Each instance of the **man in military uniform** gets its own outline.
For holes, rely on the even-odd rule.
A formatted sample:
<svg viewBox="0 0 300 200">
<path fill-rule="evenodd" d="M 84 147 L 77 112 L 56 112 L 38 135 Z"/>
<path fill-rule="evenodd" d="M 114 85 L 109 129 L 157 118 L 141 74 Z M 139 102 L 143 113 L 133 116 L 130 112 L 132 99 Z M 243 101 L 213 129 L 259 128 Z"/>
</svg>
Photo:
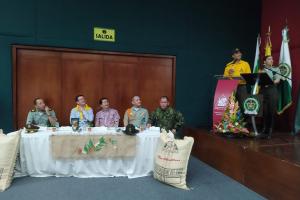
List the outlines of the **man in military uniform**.
<svg viewBox="0 0 300 200">
<path fill-rule="evenodd" d="M 233 61 L 229 62 L 226 66 L 224 72 L 224 77 L 233 78 L 241 78 L 241 74 L 246 73 L 251 73 L 251 70 L 249 65 L 248 62 L 242 60 L 242 51 L 241 53 L 240 49 L 237 48 L 233 51 L 232 55 Z M 243 102 L 247 97 L 248 92 L 247 91 L 246 83 L 244 80 L 240 80 L 236 92 L 236 97 L 238 101 L 241 108 L 242 108 Z"/>
<path fill-rule="evenodd" d="M 278 100 L 278 95 L 277 86 L 281 80 L 280 71 L 278 67 L 274 67 L 273 64 L 273 58 L 271 55 L 264 57 L 264 68 L 260 72 L 267 73 L 270 78 L 273 82 L 275 84 L 271 85 L 268 85 L 262 86 L 260 92 L 263 96 L 263 117 L 264 125 L 261 135 L 260 133 L 260 138 L 266 138 L 270 139 L 273 130 L 274 122 L 274 117 L 275 117 Z"/>
<path fill-rule="evenodd" d="M 148 121 L 148 127 L 152 126 L 156 126 L 165 129 L 166 131 L 170 131 L 169 130 L 173 132 L 176 138 L 180 138 L 180 137 L 179 133 L 180 129 L 184 123 L 184 118 L 181 113 L 170 107 L 169 106 L 169 101 L 167 96 L 162 96 L 160 99 L 160 107 L 158 108 L 153 112 L 151 114 Z"/>
<path fill-rule="evenodd" d="M 126 126 L 129 124 L 133 124 L 133 125 L 141 130 L 145 129 L 148 121 L 149 115 L 147 109 L 144 108 L 143 109 L 141 100 L 139 96 L 134 96 L 132 99 L 132 104 L 133 106 L 131 108 L 127 109 L 124 115 L 124 119 L 123 120 L 124 126 Z"/>
<path fill-rule="evenodd" d="M 36 98 L 33 103 L 34 103 L 35 108 L 29 112 L 27 117 L 26 124 L 27 125 L 32 124 L 40 126 L 44 126 L 49 127 L 49 126 L 54 127 L 54 126 L 58 127 L 58 125 L 59 125 L 54 111 L 52 110 L 45 104 L 43 99 L 41 98 Z"/>
</svg>

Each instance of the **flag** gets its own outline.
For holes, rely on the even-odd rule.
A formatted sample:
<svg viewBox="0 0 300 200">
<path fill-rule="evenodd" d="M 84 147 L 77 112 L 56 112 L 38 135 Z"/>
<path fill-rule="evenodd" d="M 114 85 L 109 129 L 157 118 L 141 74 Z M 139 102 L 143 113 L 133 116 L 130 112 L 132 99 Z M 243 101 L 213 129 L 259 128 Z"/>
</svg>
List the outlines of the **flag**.
<svg viewBox="0 0 300 200">
<path fill-rule="evenodd" d="M 260 56 L 260 49 L 261 39 L 259 34 L 257 38 L 256 49 L 254 63 L 253 69 L 252 72 L 254 73 L 258 73 L 260 64 L 260 58 L 259 60 Z"/>
<path fill-rule="evenodd" d="M 267 35 L 265 43 L 265 56 L 271 56 L 272 54 L 272 45 L 270 37 L 271 35 L 270 27 L 269 25 L 269 29 L 266 35 Z"/>
<path fill-rule="evenodd" d="M 282 42 L 280 51 L 279 64 L 280 73 L 286 77 L 290 78 L 289 79 L 282 77 L 280 82 L 278 86 L 278 95 L 279 93 L 277 112 L 278 114 L 282 114 L 292 103 L 292 72 L 290 55 L 289 48 L 288 28 L 286 26 L 282 31 Z"/>
<path fill-rule="evenodd" d="M 296 112 L 295 119 L 294 130 L 293 134 L 296 134 L 300 132 L 300 89 L 299 87 L 298 96 L 298 100 Z"/>
</svg>

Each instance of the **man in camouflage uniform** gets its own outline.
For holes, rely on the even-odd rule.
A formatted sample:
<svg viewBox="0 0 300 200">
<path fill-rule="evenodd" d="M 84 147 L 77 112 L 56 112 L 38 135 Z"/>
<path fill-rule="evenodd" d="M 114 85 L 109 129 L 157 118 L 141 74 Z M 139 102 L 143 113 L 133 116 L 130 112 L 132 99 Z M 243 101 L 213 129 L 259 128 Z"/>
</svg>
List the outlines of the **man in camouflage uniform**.
<svg viewBox="0 0 300 200">
<path fill-rule="evenodd" d="M 40 126 L 53 127 L 58 127 L 59 124 L 58 124 L 56 116 L 54 111 L 49 108 L 49 107 L 45 105 L 44 100 L 40 98 L 36 98 L 35 100 L 34 98 L 34 104 L 35 108 L 29 112 L 27 117 L 26 124 L 27 125 L 32 124 Z"/>
<path fill-rule="evenodd" d="M 152 126 L 156 126 L 166 130 L 166 131 L 170 131 L 169 130 L 173 132 L 176 138 L 181 138 L 180 134 L 180 128 L 183 126 L 184 122 L 184 118 L 181 113 L 170 107 L 169 106 L 169 101 L 167 96 L 162 96 L 160 99 L 160 107 L 158 108 L 153 112 L 151 114 L 148 121 L 148 127 Z"/>
</svg>

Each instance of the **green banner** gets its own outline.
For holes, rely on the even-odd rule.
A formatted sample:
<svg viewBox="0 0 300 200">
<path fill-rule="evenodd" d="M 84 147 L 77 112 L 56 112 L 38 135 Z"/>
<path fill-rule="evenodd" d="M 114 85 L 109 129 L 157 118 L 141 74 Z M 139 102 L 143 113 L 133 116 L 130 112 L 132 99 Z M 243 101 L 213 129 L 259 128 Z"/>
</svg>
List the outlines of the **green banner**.
<svg viewBox="0 0 300 200">
<path fill-rule="evenodd" d="M 294 134 L 296 134 L 300 132 L 300 88 L 299 86 L 298 97 L 297 106 L 296 110 L 295 121 L 294 130 Z"/>
</svg>

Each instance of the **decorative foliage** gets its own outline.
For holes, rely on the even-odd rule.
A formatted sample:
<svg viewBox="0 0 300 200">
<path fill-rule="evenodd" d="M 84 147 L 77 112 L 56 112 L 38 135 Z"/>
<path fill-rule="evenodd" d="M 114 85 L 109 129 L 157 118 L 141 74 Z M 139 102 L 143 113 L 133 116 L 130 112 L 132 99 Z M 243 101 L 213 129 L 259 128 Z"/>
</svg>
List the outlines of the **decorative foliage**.
<svg viewBox="0 0 300 200">
<path fill-rule="evenodd" d="M 215 124 L 214 126 L 215 132 L 220 133 L 227 134 L 229 133 L 239 135 L 237 134 L 249 135 L 249 132 L 247 128 L 245 128 L 246 122 L 245 123 L 240 109 L 234 93 L 232 93 L 228 100 L 228 104 L 227 105 L 221 121 L 219 124 Z"/>
<path fill-rule="evenodd" d="M 88 154 L 92 152 L 101 151 L 106 145 L 111 144 L 115 147 L 116 147 L 117 141 L 110 138 L 109 138 L 107 142 L 103 136 L 102 137 L 101 136 L 96 144 L 95 145 L 91 138 L 88 142 L 87 142 L 83 148 L 84 149 L 80 148 L 79 149 L 79 154 Z"/>
</svg>

